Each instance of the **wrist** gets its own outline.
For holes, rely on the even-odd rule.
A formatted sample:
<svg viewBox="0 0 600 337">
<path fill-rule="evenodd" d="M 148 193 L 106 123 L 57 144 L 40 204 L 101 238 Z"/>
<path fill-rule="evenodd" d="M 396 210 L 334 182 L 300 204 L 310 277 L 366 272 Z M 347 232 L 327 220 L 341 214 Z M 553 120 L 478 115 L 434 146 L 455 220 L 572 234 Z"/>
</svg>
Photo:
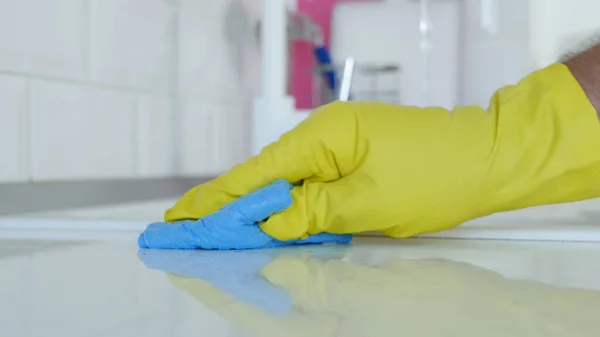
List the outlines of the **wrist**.
<svg viewBox="0 0 600 337">
<path fill-rule="evenodd" d="M 582 88 L 590 102 L 594 107 L 598 116 L 600 116 L 600 45 L 596 45 L 590 49 L 580 54 L 571 57 L 563 62 L 570 71 Z"/>
</svg>

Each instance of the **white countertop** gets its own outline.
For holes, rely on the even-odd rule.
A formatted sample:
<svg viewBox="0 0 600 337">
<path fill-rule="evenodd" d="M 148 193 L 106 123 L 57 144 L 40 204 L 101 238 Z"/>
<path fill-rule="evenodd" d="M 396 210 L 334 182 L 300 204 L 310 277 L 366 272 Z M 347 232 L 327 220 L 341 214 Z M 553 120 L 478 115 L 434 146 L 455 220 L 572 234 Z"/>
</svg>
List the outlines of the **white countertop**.
<svg viewBox="0 0 600 337">
<path fill-rule="evenodd" d="M 57 211 L 0 218 L 0 324 L 4 335 L 14 337 L 60 336 L 64 337 L 261 336 L 542 336 L 597 336 L 600 329 L 600 250 L 599 227 L 593 223 L 595 204 L 564 205 L 504 214 L 477 221 L 437 235 L 456 238 L 490 238 L 495 240 L 452 240 L 429 238 L 399 240 L 371 237 L 357 237 L 351 246 L 310 246 L 271 250 L 232 252 L 198 251 L 137 251 L 136 236 L 150 222 L 160 220 L 164 210 L 173 204 L 174 199 L 153 202 Z M 558 241 L 569 238 L 579 242 L 518 241 L 501 239 L 544 239 Z"/>
<path fill-rule="evenodd" d="M 137 251 L 134 234 L 121 232 L 111 238 L 59 241 L 57 237 L 0 241 L 0 325 L 4 336 L 19 337 L 57 336 L 66 337 L 177 337 L 200 336 L 223 337 L 246 336 L 475 336 L 524 336 L 597 336 L 600 328 L 598 317 L 600 310 L 600 245 L 590 243 L 518 242 L 425 239 L 393 240 L 381 238 L 357 238 L 351 246 L 317 246 L 242 252 L 196 251 Z"/>
</svg>

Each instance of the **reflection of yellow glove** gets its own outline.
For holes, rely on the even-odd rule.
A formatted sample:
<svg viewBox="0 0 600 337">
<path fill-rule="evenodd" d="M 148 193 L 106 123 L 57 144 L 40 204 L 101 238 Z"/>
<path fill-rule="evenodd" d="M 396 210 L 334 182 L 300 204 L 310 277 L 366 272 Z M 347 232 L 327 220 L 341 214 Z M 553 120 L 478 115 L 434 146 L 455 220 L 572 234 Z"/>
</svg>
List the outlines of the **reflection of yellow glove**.
<svg viewBox="0 0 600 337">
<path fill-rule="evenodd" d="M 278 336 L 301 337 L 305 336 L 324 337 L 335 336 L 338 321 L 331 315 L 320 313 L 307 313 L 294 311 L 283 317 L 274 317 L 248 304 L 239 302 L 199 279 L 193 279 L 172 275 L 168 275 L 170 281 L 178 288 L 186 292 L 200 302 L 207 308 L 216 312 L 237 327 L 241 328 L 252 336 L 259 337 L 273 337 Z"/>
<path fill-rule="evenodd" d="M 220 207 L 238 197 L 281 178 L 299 185 L 293 192 L 294 205 L 284 213 L 275 215 L 260 227 L 276 239 L 287 240 L 321 232 L 352 233 L 376 230 L 394 237 L 405 237 L 452 228 L 470 219 L 497 212 L 544 204 L 575 201 L 600 196 L 600 129 L 595 111 L 576 80 L 564 65 L 554 65 L 529 76 L 516 86 L 503 88 L 493 97 L 488 111 L 473 106 L 456 109 L 452 112 L 439 108 L 421 108 L 373 103 L 336 103 L 323 107 L 277 142 L 265 148 L 262 153 L 213 181 L 193 188 L 165 215 L 167 221 L 199 218 L 216 211 Z"/>
<path fill-rule="evenodd" d="M 270 316 L 255 308 L 236 301 L 200 280 L 169 276 L 174 285 L 190 294 L 203 304 L 246 332 L 255 337 L 282 336 L 413 336 L 508 336 L 521 337 L 540 336 L 551 337 L 596 336 L 598 329 L 597 313 L 600 308 L 600 291 L 562 288 L 535 282 L 506 279 L 499 274 L 462 263 L 438 260 L 391 260 L 376 266 L 363 266 L 341 261 L 327 261 L 297 256 L 284 256 L 268 264 L 260 273 L 272 283 L 288 291 L 292 297 L 294 308 L 284 317 Z"/>
<path fill-rule="evenodd" d="M 342 323 L 338 328 L 338 336 L 545 336 L 550 337 L 595 336 L 598 330 L 597 313 L 600 308 L 600 291 L 561 288 L 530 281 L 508 280 L 498 274 L 463 263 L 438 260 L 391 260 L 374 267 L 361 266 L 341 261 L 325 262 L 314 259 L 303 259 L 288 256 L 278 259 L 265 267 L 262 273 L 270 282 L 287 290 L 292 295 L 295 306 L 308 313 L 337 313 Z"/>
</svg>

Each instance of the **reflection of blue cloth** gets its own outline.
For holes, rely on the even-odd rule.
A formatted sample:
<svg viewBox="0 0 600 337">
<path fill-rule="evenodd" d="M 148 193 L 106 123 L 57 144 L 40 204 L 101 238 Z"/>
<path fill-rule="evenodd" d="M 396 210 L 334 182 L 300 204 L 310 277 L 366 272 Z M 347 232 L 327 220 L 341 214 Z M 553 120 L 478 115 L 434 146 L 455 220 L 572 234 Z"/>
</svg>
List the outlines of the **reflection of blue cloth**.
<svg viewBox="0 0 600 337">
<path fill-rule="evenodd" d="M 138 242 L 140 248 L 171 249 L 213 249 L 217 250 L 269 248 L 294 245 L 329 243 L 327 242 L 348 243 L 352 240 L 352 235 L 343 235 L 323 233 L 311 236 L 304 240 L 280 241 L 269 236 L 259 228 L 258 223 L 268 218 L 273 214 L 284 211 L 292 204 L 291 191 L 292 185 L 285 181 L 280 180 L 254 192 L 238 199 L 222 208 L 217 212 L 195 221 L 185 221 L 174 223 L 158 223 L 150 224 L 140 236 Z"/>
<path fill-rule="evenodd" d="M 253 306 L 270 314 L 280 316 L 288 312 L 292 306 L 292 302 L 288 293 L 284 290 L 271 284 L 259 274 L 260 270 L 273 259 L 270 255 L 264 253 L 264 251 L 224 252 L 207 251 L 157 250 L 141 249 L 138 254 L 139 259 L 150 269 L 155 269 L 186 278 L 200 279 L 210 284 L 214 287 L 227 294 L 236 300 Z"/>
<path fill-rule="evenodd" d="M 324 246 L 307 248 L 299 246 L 282 249 L 232 251 L 166 250 L 140 249 L 138 253 L 139 258 L 147 268 L 161 271 L 189 279 L 198 279 L 207 283 L 236 300 L 259 309 L 269 314 L 277 316 L 284 316 L 292 307 L 292 300 L 289 294 L 283 289 L 270 283 L 259 272 L 270 262 L 284 256 L 301 256 L 326 261 L 341 260 L 345 255 L 348 246 L 340 245 Z"/>
</svg>

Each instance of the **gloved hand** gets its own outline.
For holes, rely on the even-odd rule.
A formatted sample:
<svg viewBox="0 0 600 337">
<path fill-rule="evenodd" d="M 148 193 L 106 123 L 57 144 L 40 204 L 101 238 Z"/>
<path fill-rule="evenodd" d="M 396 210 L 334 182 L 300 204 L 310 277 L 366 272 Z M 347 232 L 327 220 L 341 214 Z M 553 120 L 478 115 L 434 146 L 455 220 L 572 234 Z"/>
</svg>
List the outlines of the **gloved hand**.
<svg viewBox="0 0 600 337">
<path fill-rule="evenodd" d="M 335 103 L 320 108 L 301 124 L 264 149 L 261 153 L 216 179 L 191 189 L 165 215 L 166 222 L 200 218 L 217 210 L 224 204 L 278 179 L 285 179 L 297 185 L 292 191 L 293 205 L 285 211 L 272 217 L 260 226 L 267 234 L 280 240 L 289 240 L 323 232 L 336 233 L 355 233 L 369 231 L 380 231 L 392 237 L 406 237 L 449 229 L 471 219 L 494 213 L 538 205 L 575 201 L 600 196 L 600 128 L 595 110 L 576 80 L 564 65 L 556 64 L 528 76 L 517 85 L 500 89 L 494 96 L 487 111 L 475 106 L 464 107 L 449 111 L 439 108 L 422 108 L 365 102 Z"/>
<path fill-rule="evenodd" d="M 219 280 L 223 283 L 214 283 L 215 278 L 208 279 L 191 274 L 168 275 L 171 282 L 236 327 L 251 336 L 350 336 L 513 336 L 518 337 L 541 336 L 561 337 L 597 335 L 598 325 L 597 313 L 600 306 L 600 290 L 565 288 L 533 281 L 508 279 L 497 273 L 465 263 L 445 260 L 407 260 L 394 258 L 370 266 L 307 254 L 288 254 L 275 258 L 254 274 L 272 286 L 248 282 L 243 291 L 265 299 L 271 293 L 287 292 L 292 305 L 285 313 L 279 312 L 275 315 L 261 307 L 257 307 L 254 301 L 244 301 L 238 292 L 226 292 L 224 285 L 234 282 L 230 278 L 246 279 L 248 270 L 243 267 L 246 259 L 242 256 L 252 252 L 236 252 L 219 261 L 231 271 L 241 270 Z M 206 265 L 200 261 L 207 258 L 203 253 L 188 257 L 196 262 L 185 264 Z M 179 265 L 184 260 L 172 259 L 167 265 Z"/>
<path fill-rule="evenodd" d="M 264 233 L 258 226 L 258 222 L 266 219 L 275 213 L 283 211 L 290 206 L 292 202 L 290 192 L 292 186 L 286 181 L 280 180 L 242 197 L 222 207 L 219 211 L 195 221 L 183 221 L 176 224 L 156 223 L 150 224 L 139 237 L 138 244 L 140 248 L 167 249 L 197 249 L 216 250 L 269 248 L 296 245 L 328 243 L 349 243 L 352 239 L 352 235 L 321 233 L 302 239 L 283 241 L 277 240 Z"/>
</svg>

